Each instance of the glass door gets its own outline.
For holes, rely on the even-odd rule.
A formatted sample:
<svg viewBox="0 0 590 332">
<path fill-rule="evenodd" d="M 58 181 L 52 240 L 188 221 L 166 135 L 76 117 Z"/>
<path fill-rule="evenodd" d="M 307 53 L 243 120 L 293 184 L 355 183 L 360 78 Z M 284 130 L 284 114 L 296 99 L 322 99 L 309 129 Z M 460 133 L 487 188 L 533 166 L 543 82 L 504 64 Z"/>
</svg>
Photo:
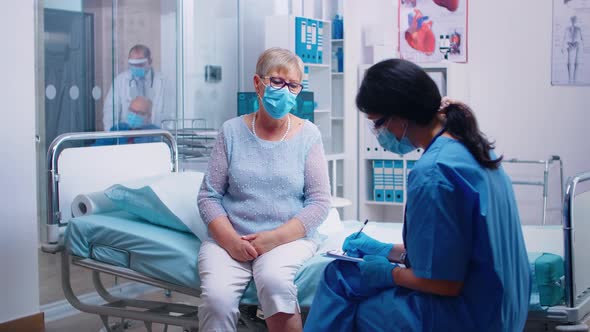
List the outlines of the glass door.
<svg viewBox="0 0 590 332">
<path fill-rule="evenodd" d="M 41 241 L 45 240 L 47 183 L 46 158 L 47 150 L 53 140 L 62 133 L 161 128 L 168 121 L 175 121 L 180 113 L 178 91 L 181 46 L 179 18 L 180 0 L 47 0 L 37 2 L 37 26 L 38 38 L 37 68 L 40 79 L 37 95 L 42 98 L 37 107 L 38 164 L 38 213 Z M 60 283 L 59 256 L 40 252 L 39 258 L 40 284 L 40 305 L 51 312 L 51 304 L 63 300 Z M 90 273 L 75 266 L 71 275 L 78 294 L 94 293 Z M 114 286 L 116 282 L 113 277 L 104 279 L 106 287 Z M 94 141 L 87 144 L 131 143 Z M 67 222 L 70 216 L 62 216 L 62 222 Z"/>
</svg>

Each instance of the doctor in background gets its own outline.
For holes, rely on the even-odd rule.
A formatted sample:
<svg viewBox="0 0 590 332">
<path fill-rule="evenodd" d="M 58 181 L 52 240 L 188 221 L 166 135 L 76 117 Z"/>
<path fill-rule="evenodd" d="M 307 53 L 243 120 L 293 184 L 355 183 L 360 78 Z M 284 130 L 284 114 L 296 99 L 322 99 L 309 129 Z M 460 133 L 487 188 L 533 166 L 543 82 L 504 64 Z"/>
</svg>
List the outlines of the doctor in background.
<svg viewBox="0 0 590 332">
<path fill-rule="evenodd" d="M 148 126 L 160 126 L 162 119 L 172 118 L 166 113 L 164 102 L 165 84 L 163 76 L 152 68 L 151 50 L 145 45 L 137 44 L 130 49 L 128 57 L 128 70 L 117 75 L 108 93 L 103 110 L 103 130 L 119 130 L 122 123 L 124 127 L 137 129 Z M 131 104 L 142 105 L 141 109 L 130 110 Z"/>
</svg>

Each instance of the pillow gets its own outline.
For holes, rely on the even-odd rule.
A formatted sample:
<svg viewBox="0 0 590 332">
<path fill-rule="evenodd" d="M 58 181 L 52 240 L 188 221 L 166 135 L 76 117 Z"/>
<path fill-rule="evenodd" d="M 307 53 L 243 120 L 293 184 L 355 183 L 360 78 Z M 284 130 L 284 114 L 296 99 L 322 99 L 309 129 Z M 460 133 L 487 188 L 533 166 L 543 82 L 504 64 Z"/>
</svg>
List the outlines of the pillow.
<svg viewBox="0 0 590 332">
<path fill-rule="evenodd" d="M 106 189 L 105 194 L 120 209 L 138 216 L 153 224 L 166 227 L 183 232 L 190 232 L 195 234 L 202 242 L 209 238 L 206 226 L 200 217 L 197 204 L 197 197 L 204 174 L 200 172 L 183 172 L 168 174 L 125 184 L 118 184 Z"/>
<path fill-rule="evenodd" d="M 326 219 L 317 229 L 318 233 L 325 235 L 328 235 L 332 233 L 336 233 L 342 231 L 343 227 L 339 214 L 336 208 L 330 208 L 329 214 Z"/>
</svg>

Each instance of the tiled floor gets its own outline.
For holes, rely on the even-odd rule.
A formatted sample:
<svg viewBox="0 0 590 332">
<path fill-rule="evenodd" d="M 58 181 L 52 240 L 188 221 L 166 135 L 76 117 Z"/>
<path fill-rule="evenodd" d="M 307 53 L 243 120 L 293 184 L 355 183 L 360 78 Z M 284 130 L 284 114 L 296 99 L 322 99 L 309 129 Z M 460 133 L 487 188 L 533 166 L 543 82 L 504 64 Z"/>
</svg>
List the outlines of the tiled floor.
<svg viewBox="0 0 590 332">
<path fill-rule="evenodd" d="M 39 251 L 38 259 L 39 263 L 39 271 L 40 297 L 39 302 L 41 306 L 46 304 L 64 300 L 61 284 L 61 274 L 60 270 L 61 254 L 50 254 Z M 79 267 L 71 265 L 71 283 L 74 290 L 77 294 L 83 294 L 94 291 L 92 284 L 92 275 L 89 270 Z M 102 279 L 106 287 L 111 287 L 115 285 L 115 277 L 103 275 Z"/>
<path fill-rule="evenodd" d="M 105 331 L 101 319 L 97 315 L 82 313 L 64 319 L 46 323 L 45 328 L 45 332 L 67 332 L 71 331 L 92 332 Z M 141 297 L 143 299 L 197 305 L 199 300 L 196 298 L 173 292 L 170 297 L 165 296 L 164 291 L 155 291 L 157 292 L 147 294 Z M 123 323 L 125 327 L 122 331 L 131 332 L 148 331 L 143 324 L 143 322 L 127 320 Z M 152 331 L 156 332 L 160 332 L 164 331 L 164 325 L 158 324 L 153 324 Z M 121 319 L 109 319 L 110 326 L 121 326 Z M 175 326 L 169 326 L 167 331 L 174 332 L 181 332 L 183 328 Z M 243 324 L 238 325 L 238 332 L 253 331 L 247 329 Z M 261 329 L 257 331 L 263 331 L 266 329 Z"/>
</svg>

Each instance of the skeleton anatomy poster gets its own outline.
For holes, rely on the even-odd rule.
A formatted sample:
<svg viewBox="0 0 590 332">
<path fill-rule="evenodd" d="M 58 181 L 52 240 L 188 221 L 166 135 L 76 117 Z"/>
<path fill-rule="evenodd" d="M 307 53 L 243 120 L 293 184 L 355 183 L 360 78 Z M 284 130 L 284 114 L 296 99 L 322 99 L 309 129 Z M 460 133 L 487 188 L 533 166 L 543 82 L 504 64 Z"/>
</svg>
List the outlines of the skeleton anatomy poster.
<svg viewBox="0 0 590 332">
<path fill-rule="evenodd" d="M 467 62 L 467 22 L 468 0 L 399 0 L 399 50 L 402 58 L 416 62 L 438 62 L 444 59 L 455 62 Z"/>
<path fill-rule="evenodd" d="M 552 85 L 590 85 L 590 44 L 588 43 L 590 38 L 590 0 L 553 0 L 553 23 L 552 46 L 552 71 L 551 75 Z"/>
</svg>

